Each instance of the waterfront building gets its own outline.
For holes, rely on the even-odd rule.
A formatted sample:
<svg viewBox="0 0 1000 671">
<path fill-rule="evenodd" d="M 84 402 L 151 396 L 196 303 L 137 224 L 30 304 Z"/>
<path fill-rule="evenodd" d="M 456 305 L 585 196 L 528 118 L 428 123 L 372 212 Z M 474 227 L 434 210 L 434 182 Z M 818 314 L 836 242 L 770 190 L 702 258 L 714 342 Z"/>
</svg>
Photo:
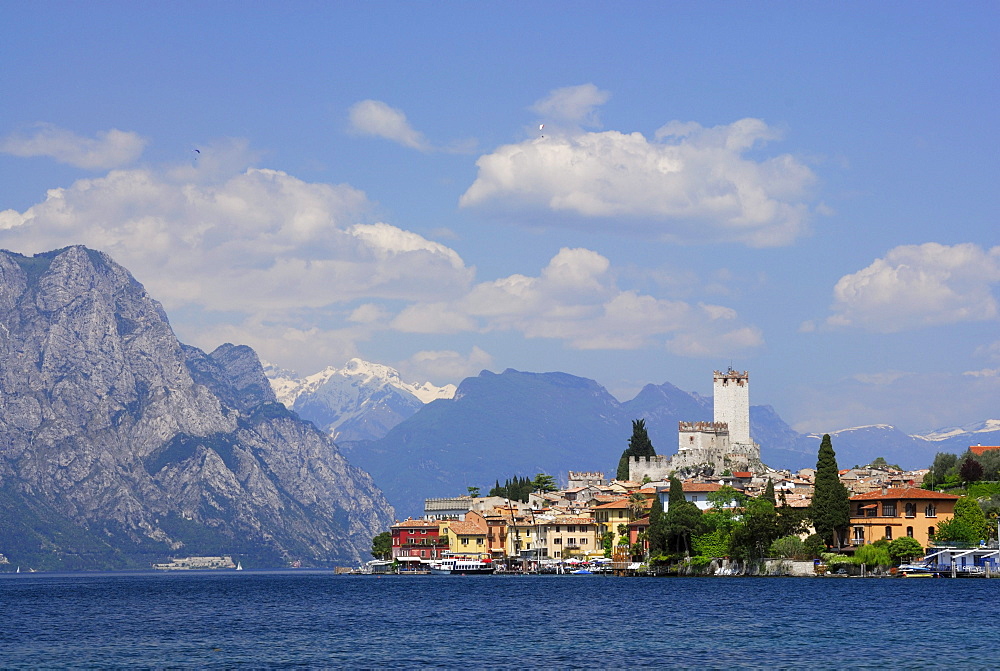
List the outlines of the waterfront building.
<svg viewBox="0 0 1000 671">
<path fill-rule="evenodd" d="M 539 556 L 557 559 L 565 559 L 592 555 L 601 550 L 597 522 L 591 517 L 568 515 L 547 515 L 536 518 L 536 537 Z"/>
<path fill-rule="evenodd" d="M 449 548 L 447 534 L 441 535 L 439 522 L 435 520 L 418 520 L 408 519 L 402 522 L 398 522 L 390 528 L 392 540 L 392 555 L 394 559 L 401 557 L 416 557 L 429 560 L 441 558 Z"/>
<path fill-rule="evenodd" d="M 854 548 L 884 538 L 890 541 L 905 535 L 914 538 L 925 548 L 930 545 L 938 525 L 953 518 L 955 504 L 961 496 L 910 487 L 886 488 L 850 497 L 850 525 L 852 530 L 850 544 Z"/>
</svg>

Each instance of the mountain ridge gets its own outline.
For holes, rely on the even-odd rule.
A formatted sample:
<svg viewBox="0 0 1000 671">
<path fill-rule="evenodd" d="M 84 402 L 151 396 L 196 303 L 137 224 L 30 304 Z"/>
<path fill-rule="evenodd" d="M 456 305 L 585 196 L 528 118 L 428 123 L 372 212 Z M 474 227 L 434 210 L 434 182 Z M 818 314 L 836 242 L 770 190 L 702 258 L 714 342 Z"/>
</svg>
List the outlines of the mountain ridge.
<svg viewBox="0 0 1000 671">
<path fill-rule="evenodd" d="M 250 347 L 225 344 L 210 353 L 179 343 L 162 308 L 128 272 L 105 254 L 78 245 L 29 257 L 0 250 L 0 534 L 0 552 L 26 566 L 51 569 L 141 567 L 172 553 L 241 555 L 249 565 L 280 566 L 295 558 L 313 566 L 357 562 L 365 555 L 370 538 L 391 520 L 392 510 L 368 474 L 347 461 L 328 437 L 277 402 L 256 355 Z"/>
</svg>

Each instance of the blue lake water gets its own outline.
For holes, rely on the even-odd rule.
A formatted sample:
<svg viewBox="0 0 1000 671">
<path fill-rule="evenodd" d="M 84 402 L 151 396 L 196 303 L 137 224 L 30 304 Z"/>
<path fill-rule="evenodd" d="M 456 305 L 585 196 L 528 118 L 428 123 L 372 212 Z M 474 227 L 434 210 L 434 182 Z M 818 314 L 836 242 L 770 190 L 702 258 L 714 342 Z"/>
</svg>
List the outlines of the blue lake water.
<svg viewBox="0 0 1000 671">
<path fill-rule="evenodd" d="M 220 573 L 0 575 L 0 668 L 258 668 L 296 666 L 302 668 L 408 668 L 428 666 L 486 668 L 944 668 L 996 668 L 999 579 L 958 580 L 759 578 L 617 578 L 601 576 L 335 576 L 327 572 L 243 572 Z"/>
</svg>

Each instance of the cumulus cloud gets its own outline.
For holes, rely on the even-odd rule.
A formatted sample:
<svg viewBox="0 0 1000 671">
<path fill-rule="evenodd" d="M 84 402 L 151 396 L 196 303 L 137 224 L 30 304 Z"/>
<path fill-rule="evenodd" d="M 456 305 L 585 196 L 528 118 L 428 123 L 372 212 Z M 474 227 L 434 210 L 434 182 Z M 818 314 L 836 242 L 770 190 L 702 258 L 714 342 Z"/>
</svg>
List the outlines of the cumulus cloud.
<svg viewBox="0 0 1000 671">
<path fill-rule="evenodd" d="M 535 103 L 531 109 L 549 122 L 577 124 L 595 126 L 599 124 L 596 109 L 610 98 L 610 92 L 600 90 L 593 84 L 588 83 L 583 85 L 560 88 L 552 91 L 549 95 Z"/>
<path fill-rule="evenodd" d="M 491 212 L 535 214 L 534 223 L 547 214 L 554 225 L 592 229 L 625 230 L 664 240 L 699 241 L 737 241 L 757 248 L 789 244 L 805 230 L 810 212 L 804 198 L 815 179 L 811 169 L 789 154 L 757 160 L 746 153 L 780 137 L 779 133 L 759 119 L 743 119 L 728 125 L 705 128 L 696 123 L 671 122 L 660 129 L 652 140 L 639 133 L 566 131 L 503 146 L 477 160 L 478 177 L 460 198 L 461 207 L 489 207 Z M 553 109 L 566 109 L 565 115 L 586 115 L 587 104 L 597 105 L 600 97 L 580 95 L 551 103 Z"/>
<path fill-rule="evenodd" d="M 464 292 L 474 273 L 450 248 L 385 223 L 367 223 L 371 205 L 363 193 L 349 186 L 306 182 L 276 170 L 250 169 L 220 181 L 202 184 L 175 180 L 166 174 L 148 170 L 114 171 L 98 179 L 79 180 L 67 188 L 50 190 L 45 200 L 22 213 L 7 211 L 1 216 L 0 245 L 29 254 L 79 243 L 105 251 L 135 273 L 168 308 L 192 304 L 204 310 L 257 312 L 263 310 L 311 309 L 358 300 L 425 300 Z"/>
<path fill-rule="evenodd" d="M 975 244 L 967 243 L 950 246 L 936 243 L 896 247 L 864 269 L 841 278 L 834 287 L 833 314 L 826 321 L 832 327 L 856 327 L 886 333 L 937 325 L 973 321 L 995 320 L 999 314 L 994 289 L 1000 281 L 1000 246 L 986 250 Z"/>
<path fill-rule="evenodd" d="M 411 148 L 423 151 L 429 151 L 431 147 L 424 135 L 411 126 L 402 110 L 394 108 L 383 102 L 369 99 L 354 104 L 349 111 L 349 118 L 352 130 L 356 133 L 384 138 Z"/>
<path fill-rule="evenodd" d="M 484 369 L 490 369 L 493 364 L 493 358 L 489 353 L 474 345 L 468 355 L 463 355 L 458 352 L 450 350 L 434 351 L 419 351 L 407 360 L 398 364 L 397 368 L 406 375 L 407 379 L 422 380 L 459 380 L 476 375 Z"/>
<path fill-rule="evenodd" d="M 53 158 L 58 162 L 89 170 L 102 170 L 123 166 L 137 160 L 148 141 L 136 133 L 114 129 L 97 132 L 94 138 L 82 137 L 70 131 L 48 123 L 40 123 L 33 126 L 30 132 L 10 135 L 0 141 L 0 152 L 22 157 L 33 157 L 44 156 Z"/>
<path fill-rule="evenodd" d="M 664 299 L 616 288 L 608 259 L 591 250 L 563 248 L 536 277 L 517 274 L 478 284 L 458 300 L 413 304 L 402 311 L 391 324 L 399 331 L 421 333 L 452 333 L 464 331 L 515 331 L 527 337 L 557 339 L 576 349 L 632 349 L 661 346 L 685 356 L 715 356 L 758 347 L 763 341 L 760 330 L 740 323 L 735 312 L 725 307 Z"/>
</svg>

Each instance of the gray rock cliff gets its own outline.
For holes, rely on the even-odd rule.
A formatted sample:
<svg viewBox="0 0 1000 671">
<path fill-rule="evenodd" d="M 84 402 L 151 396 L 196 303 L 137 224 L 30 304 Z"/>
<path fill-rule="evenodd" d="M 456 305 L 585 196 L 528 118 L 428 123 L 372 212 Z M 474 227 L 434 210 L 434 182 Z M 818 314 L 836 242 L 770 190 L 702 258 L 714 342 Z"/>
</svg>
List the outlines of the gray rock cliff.
<svg viewBox="0 0 1000 671">
<path fill-rule="evenodd" d="M 178 342 L 159 303 L 124 269 L 102 253 L 78 246 L 29 257 L 0 250 L 0 517 L 0 552 L 51 567 L 66 568 L 140 564 L 170 554 L 231 554 L 246 557 L 251 564 L 276 566 L 296 559 L 307 565 L 348 564 L 366 558 L 372 537 L 391 523 L 392 509 L 366 472 L 349 464 L 326 435 L 277 403 L 256 354 L 249 347 L 226 344 L 209 354 Z"/>
</svg>

